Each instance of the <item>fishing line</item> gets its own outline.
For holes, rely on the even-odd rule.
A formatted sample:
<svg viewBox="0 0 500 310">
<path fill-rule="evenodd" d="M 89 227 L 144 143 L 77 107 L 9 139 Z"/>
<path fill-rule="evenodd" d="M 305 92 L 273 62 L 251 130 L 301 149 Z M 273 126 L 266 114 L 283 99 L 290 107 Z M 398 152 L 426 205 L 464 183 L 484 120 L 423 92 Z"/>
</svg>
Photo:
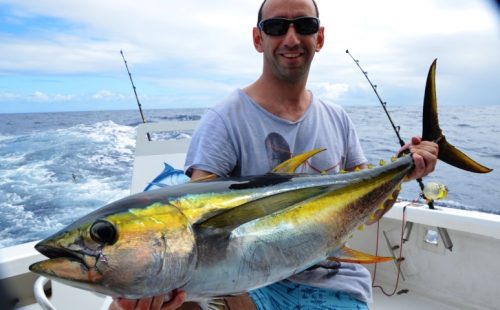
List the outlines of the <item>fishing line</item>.
<svg viewBox="0 0 500 310">
<path fill-rule="evenodd" d="M 120 52 L 123 59 L 127 72 L 129 76 L 130 81 L 132 85 L 136 100 L 142 120 L 143 123 L 147 123 L 146 122 L 142 109 L 142 106 L 140 102 L 137 94 L 136 87 L 134 84 L 131 73 L 130 73 L 127 62 L 121 49 Z M 147 134 L 148 141 L 152 141 L 149 131 Z"/>
<path fill-rule="evenodd" d="M 401 273 L 401 264 L 404 260 L 404 257 L 402 256 L 403 246 L 403 241 L 404 229 L 406 222 L 406 210 L 407 206 L 403 207 L 402 221 L 400 241 L 399 250 L 399 256 L 396 260 L 397 272 L 396 280 L 394 289 L 391 293 L 387 293 L 381 285 L 375 285 L 375 281 L 376 277 L 378 262 L 374 267 L 373 277 L 372 282 L 372 288 L 379 288 L 383 294 L 389 297 L 393 296 L 395 294 L 402 295 L 400 294 L 408 293 L 408 289 L 403 289 L 397 292 L 398 287 Z M 376 245 L 376 249 L 375 256 L 378 256 L 379 245 L 379 241 L 380 221 L 377 222 Z"/>
<path fill-rule="evenodd" d="M 363 74 L 373 90 L 381 105 L 397 137 L 399 143 L 402 148 L 405 144 L 404 140 L 400 137 L 400 126 L 396 126 L 393 121 L 387 109 L 387 102 L 383 101 L 379 94 L 377 90 L 377 85 L 373 84 L 371 80 L 369 79 L 367 71 L 363 70 L 358 60 L 354 58 L 351 54 L 347 48 L 346 52 L 356 64 Z M 400 250 L 399 257 L 396 262 L 397 268 L 397 275 L 396 280 L 395 287 L 392 293 L 386 293 L 382 286 L 375 285 L 375 280 L 377 268 L 378 264 L 375 264 L 373 278 L 372 283 L 372 287 L 376 288 L 380 288 L 383 294 L 387 296 L 393 296 L 397 290 L 401 273 L 401 263 L 405 260 L 402 256 L 404 229 L 406 221 L 406 205 L 403 209 L 402 222 L 401 235 L 399 249 Z M 421 177 L 416 180 L 418 183 L 421 191 L 421 195 L 426 201 L 430 209 L 435 209 L 434 204 L 432 199 L 427 199 L 423 193 L 424 187 L 423 181 Z M 380 221 L 377 222 L 376 249 L 376 256 L 378 255 L 379 245 L 379 237 Z M 398 294 L 408 293 L 408 290 L 402 290 L 396 293 Z"/>
<path fill-rule="evenodd" d="M 399 143 L 402 148 L 405 144 L 404 140 L 400 137 L 400 126 L 396 126 L 393 121 L 386 107 L 388 102 L 383 101 L 380 96 L 377 90 L 377 85 L 372 83 L 368 76 L 368 72 L 362 69 L 359 63 L 359 60 L 355 59 L 351 54 L 347 48 L 346 52 L 352 59 L 361 71 L 369 83 L 376 95 L 390 122 L 393 129 L 396 134 Z M 421 192 L 422 197 L 425 199 L 430 209 L 434 209 L 434 201 L 431 199 L 427 199 L 423 193 L 424 187 L 423 181 L 421 177 L 415 180 L 418 182 Z"/>
</svg>

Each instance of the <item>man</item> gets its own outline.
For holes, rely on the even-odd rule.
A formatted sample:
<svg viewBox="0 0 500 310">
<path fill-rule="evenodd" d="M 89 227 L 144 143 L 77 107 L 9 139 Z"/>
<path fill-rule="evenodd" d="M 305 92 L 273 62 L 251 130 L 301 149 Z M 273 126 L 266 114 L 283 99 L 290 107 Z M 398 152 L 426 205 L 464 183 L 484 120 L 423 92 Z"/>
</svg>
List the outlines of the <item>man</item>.
<svg viewBox="0 0 500 310">
<path fill-rule="evenodd" d="M 253 29 L 253 42 L 257 51 L 263 54 L 263 70 L 261 75 L 253 84 L 234 92 L 219 105 L 206 112 L 193 138 L 186 160 L 186 173 L 194 179 L 213 174 L 220 176 L 235 176 L 267 173 L 275 165 L 295 155 L 317 148 L 326 148 L 327 150 L 313 157 L 301 171 L 310 173 L 319 172 L 335 173 L 340 169 L 351 170 L 365 167 L 366 161 L 352 123 L 343 109 L 338 106 L 325 104 L 306 89 L 307 81 L 311 63 L 316 52 L 320 51 L 324 43 L 324 28 L 320 26 L 318 9 L 314 0 L 266 0 L 259 11 L 258 26 Z M 343 263 L 339 266 L 332 265 L 303 272 L 289 279 L 256 291 L 250 294 L 259 309 L 293 308 L 298 305 L 291 301 L 293 294 L 304 295 L 299 293 L 305 284 L 310 295 L 326 295 L 333 291 L 340 297 L 328 296 L 318 309 L 327 309 L 342 305 L 362 309 L 371 299 L 371 282 L 369 272 L 360 265 Z M 413 137 L 411 149 L 417 167 L 410 177 L 420 177 L 433 171 L 437 158 L 437 145 Z M 297 302 L 305 309 L 312 309 L 315 302 L 299 296 Z"/>
<path fill-rule="evenodd" d="M 335 173 L 341 169 L 350 170 L 365 168 L 366 160 L 351 120 L 340 106 L 327 104 L 314 96 L 306 87 L 310 66 L 316 52 L 320 51 L 324 43 L 324 28 L 320 26 L 318 9 L 314 0 L 268 0 L 263 2 L 259 11 L 258 24 L 253 30 L 253 40 L 256 50 L 263 55 L 263 70 L 261 76 L 251 85 L 235 91 L 219 105 L 207 111 L 194 135 L 186 160 L 186 172 L 193 180 L 212 174 L 220 176 L 235 176 L 261 174 L 270 171 L 274 165 L 300 153 L 318 148 L 324 148 L 328 150 L 312 157 L 300 172 Z M 331 264 L 305 271 L 289 279 L 249 293 L 257 309 L 282 309 L 300 306 L 304 309 L 333 309 L 337 307 L 344 309 L 367 309 L 366 303 L 371 301 L 371 282 L 369 272 L 362 265 L 353 264 Z M 409 179 L 421 177 L 433 171 L 437 160 L 438 148 L 436 144 L 413 137 L 412 144 L 405 147 L 411 151 L 416 166 Z M 162 309 L 175 309 L 186 296 L 180 293 L 171 302 L 164 305 Z"/>
</svg>

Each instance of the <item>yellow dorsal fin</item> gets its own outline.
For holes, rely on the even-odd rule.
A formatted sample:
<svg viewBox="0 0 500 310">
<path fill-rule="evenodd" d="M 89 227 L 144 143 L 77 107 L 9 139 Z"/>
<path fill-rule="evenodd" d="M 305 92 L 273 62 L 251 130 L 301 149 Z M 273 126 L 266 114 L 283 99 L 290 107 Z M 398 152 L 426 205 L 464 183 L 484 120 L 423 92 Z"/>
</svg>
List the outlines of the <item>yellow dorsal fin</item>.
<svg viewBox="0 0 500 310">
<path fill-rule="evenodd" d="M 271 173 L 284 173 L 293 174 L 298 167 L 305 162 L 310 158 L 315 155 L 327 149 L 322 148 L 324 149 L 315 149 L 295 156 L 283 162 L 272 169 Z"/>
<path fill-rule="evenodd" d="M 328 260 L 342 262 L 350 263 L 367 264 L 378 263 L 392 261 L 394 257 L 388 257 L 376 256 L 358 251 L 349 248 L 344 245 L 340 250 L 339 256 L 335 257 L 329 257 Z"/>
<path fill-rule="evenodd" d="M 216 179 L 218 176 L 215 174 L 209 174 L 209 175 L 201 177 L 195 179 L 191 179 L 190 183 L 196 182 L 200 182 Z"/>
</svg>

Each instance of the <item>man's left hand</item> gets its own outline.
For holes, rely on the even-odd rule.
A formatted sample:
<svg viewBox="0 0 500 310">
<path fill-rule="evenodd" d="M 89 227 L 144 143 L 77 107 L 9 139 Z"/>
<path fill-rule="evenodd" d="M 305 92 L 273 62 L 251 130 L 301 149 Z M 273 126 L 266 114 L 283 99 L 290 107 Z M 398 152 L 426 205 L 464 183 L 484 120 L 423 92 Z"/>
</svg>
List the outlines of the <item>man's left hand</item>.
<svg viewBox="0 0 500 310">
<path fill-rule="evenodd" d="M 406 150 L 409 150 L 412 156 L 415 166 L 412 172 L 408 175 L 407 180 L 411 180 L 421 178 L 425 176 L 434 171 L 437 161 L 439 148 L 437 144 L 433 142 L 427 141 L 422 141 L 421 137 L 412 137 L 411 143 L 407 144 L 400 149 L 399 152 L 400 153 Z"/>
</svg>

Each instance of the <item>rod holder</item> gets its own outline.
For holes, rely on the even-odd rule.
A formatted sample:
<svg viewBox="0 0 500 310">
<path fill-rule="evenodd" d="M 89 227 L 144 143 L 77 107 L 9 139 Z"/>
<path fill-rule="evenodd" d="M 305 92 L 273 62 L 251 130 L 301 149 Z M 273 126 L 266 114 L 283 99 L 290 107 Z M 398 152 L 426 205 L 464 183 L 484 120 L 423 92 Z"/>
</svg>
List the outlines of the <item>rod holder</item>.
<svg viewBox="0 0 500 310">
<path fill-rule="evenodd" d="M 403 241 L 404 243 L 408 241 L 409 241 L 413 226 L 413 222 L 407 221 L 405 224 L 403 236 Z"/>
<path fill-rule="evenodd" d="M 438 231 L 440 236 L 443 241 L 444 247 L 450 251 L 451 252 L 453 247 L 453 243 L 450 237 L 446 228 L 437 227 Z"/>
</svg>

